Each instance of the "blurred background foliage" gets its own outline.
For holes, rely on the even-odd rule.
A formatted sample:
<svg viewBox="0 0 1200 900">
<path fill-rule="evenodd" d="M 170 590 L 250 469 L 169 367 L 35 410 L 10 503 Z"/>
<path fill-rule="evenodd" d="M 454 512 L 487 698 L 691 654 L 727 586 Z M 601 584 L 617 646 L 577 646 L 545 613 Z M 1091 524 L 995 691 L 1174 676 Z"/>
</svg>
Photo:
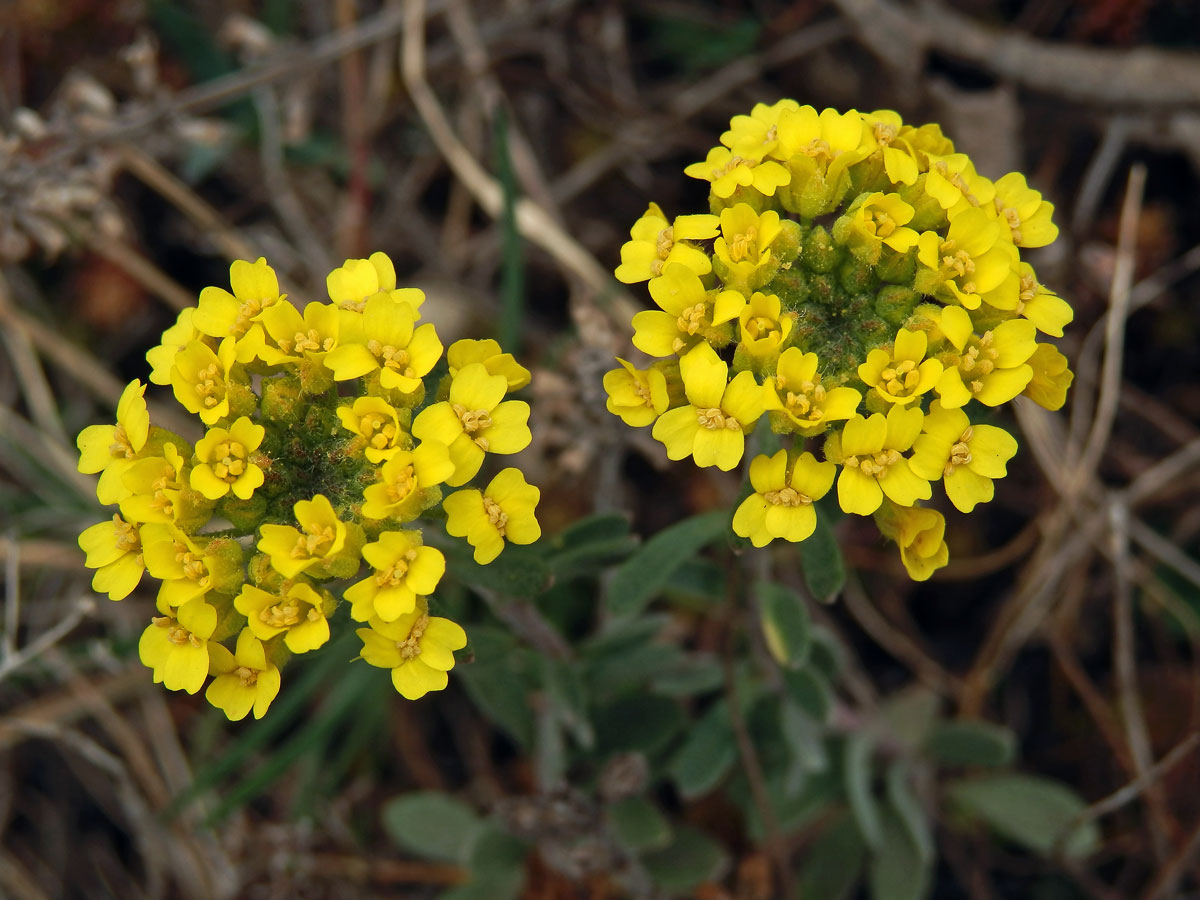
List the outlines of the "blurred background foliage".
<svg viewBox="0 0 1200 900">
<path fill-rule="evenodd" d="M 1200 384 L 1197 379 L 1200 246 L 1200 7 L 1190 0 L 772 0 L 638 4 L 619 0 L 12 1 L 0 7 L 0 520 L 5 579 L 0 668 L 0 894 L 16 898 L 185 897 L 703 898 L 836 900 L 1168 898 L 1199 892 Z M 736 478 L 665 461 L 661 447 L 604 412 L 600 376 L 627 347 L 630 314 L 644 303 L 609 277 L 628 227 L 652 200 L 672 214 L 701 211 L 707 187 L 682 175 L 738 113 L 785 96 L 820 107 L 898 110 L 908 122 L 937 121 L 990 177 L 1017 168 L 1058 207 L 1059 241 L 1033 258 L 1041 279 L 1073 303 L 1077 317 L 1063 343 L 1078 376 L 1063 414 L 1018 413 L 1022 450 L 985 514 L 948 520 L 952 564 L 918 586 L 868 525 L 822 505 L 820 530 L 808 543 L 755 552 L 728 533 Z M 471 636 L 448 691 L 410 705 L 338 640 L 287 669 L 284 690 L 265 720 L 232 725 L 199 698 L 162 692 L 137 660 L 135 641 L 153 601 L 146 587 L 118 605 L 92 596 L 74 536 L 99 514 L 75 465 L 74 434 L 110 417 L 123 383 L 145 374 L 144 352 L 205 284 L 224 284 L 230 259 L 267 256 L 294 299 L 322 296 L 327 269 L 377 248 L 392 255 L 402 283 L 421 287 L 443 340 L 500 335 L 533 371 L 534 444 L 520 464 L 541 489 L 545 540 L 480 568 L 455 544 L 440 601 Z M 170 410 L 151 397 L 152 416 L 170 427 Z"/>
</svg>

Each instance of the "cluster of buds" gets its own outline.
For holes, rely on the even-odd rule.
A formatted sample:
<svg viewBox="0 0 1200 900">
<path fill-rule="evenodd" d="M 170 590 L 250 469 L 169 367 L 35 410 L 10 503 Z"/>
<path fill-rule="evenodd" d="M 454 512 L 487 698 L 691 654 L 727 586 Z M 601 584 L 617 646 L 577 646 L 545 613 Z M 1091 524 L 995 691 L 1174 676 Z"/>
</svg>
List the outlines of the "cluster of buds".
<svg viewBox="0 0 1200 900">
<path fill-rule="evenodd" d="M 99 473 L 97 499 L 119 511 L 80 535 L 95 589 L 118 601 L 131 593 L 146 572 L 160 580 L 156 616 L 140 637 L 139 656 L 167 688 L 195 693 L 211 678 L 205 697 L 232 719 L 263 715 L 280 688 L 280 671 L 291 656 L 315 649 L 330 639 L 330 619 L 342 599 L 348 601 L 366 663 L 390 669 L 396 690 L 410 700 L 442 688 L 467 635 L 457 623 L 431 614 L 432 594 L 447 568 L 442 551 L 425 544 L 419 520 L 444 516 L 445 531 L 472 544 L 476 563 L 487 564 L 509 543 L 530 544 L 541 535 L 534 511 L 540 494 L 515 467 L 501 470 L 483 490 L 469 487 L 489 454 L 513 454 L 529 445 L 528 404 L 505 397 L 528 383 L 531 375 L 493 340 L 454 342 L 445 353 L 432 323 L 419 324 L 423 293 L 398 287 L 389 257 L 377 252 L 368 259 L 350 260 L 327 277 L 330 302 L 310 302 L 300 311 L 280 293 L 276 275 L 264 260 L 232 263 L 230 290 L 207 287 L 147 355 L 152 384 L 170 386 L 177 401 L 203 425 L 195 442 L 151 424 L 141 381 L 130 383 L 119 401 L 116 426 L 92 425 L 79 434 L 80 472 Z"/>
<path fill-rule="evenodd" d="M 686 167 L 685 174 L 711 183 L 709 213 L 667 218 L 655 204 L 634 225 L 615 274 L 624 283 L 646 282 L 656 308 L 634 316 L 634 347 L 659 360 L 645 370 L 626 362 L 605 376 L 609 410 L 632 426 L 650 426 L 670 457 L 730 471 L 743 460 L 747 436 L 764 417 L 782 449 L 749 461 L 750 493 L 733 516 L 733 531 L 760 547 L 777 538 L 802 542 L 816 529 L 813 503 L 837 485 L 837 501 L 846 513 L 874 517 L 882 533 L 897 543 L 908 574 L 921 581 L 947 562 L 944 516 L 919 502 L 932 499 L 932 484 L 940 481 L 950 502 L 963 513 L 988 500 L 1018 444 L 1003 428 L 983 422 L 994 409 L 1023 394 L 1047 409 L 1060 409 L 1072 378 L 1065 357 L 1041 335 L 1059 337 L 1074 315 L 1068 303 L 1040 284 L 1019 249 L 1045 246 L 1057 237 L 1051 206 L 1016 172 L 991 182 L 934 125 L 908 126 L 892 111 L 838 113 L 783 100 L 736 117 L 706 160 Z M 819 437 L 821 458 L 805 447 Z"/>
</svg>

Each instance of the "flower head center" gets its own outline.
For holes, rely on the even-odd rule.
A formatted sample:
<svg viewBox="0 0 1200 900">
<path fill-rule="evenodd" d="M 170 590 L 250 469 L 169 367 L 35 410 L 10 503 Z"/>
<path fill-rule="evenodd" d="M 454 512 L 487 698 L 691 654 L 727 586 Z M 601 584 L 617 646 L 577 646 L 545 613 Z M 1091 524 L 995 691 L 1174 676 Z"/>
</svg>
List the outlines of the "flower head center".
<svg viewBox="0 0 1200 900">
<path fill-rule="evenodd" d="M 238 677 L 243 687 L 256 687 L 258 678 L 258 671 L 246 666 L 239 666 L 231 673 Z"/>
<path fill-rule="evenodd" d="M 505 536 L 508 519 L 507 513 L 493 500 L 489 497 L 483 496 L 483 506 L 489 522 L 494 526 L 499 533 L 501 537 Z"/>
<path fill-rule="evenodd" d="M 488 410 L 470 410 L 459 404 L 454 404 L 452 408 L 460 420 L 464 433 L 471 435 L 489 428 L 493 425 L 493 421 Z"/>
<path fill-rule="evenodd" d="M 110 453 L 113 457 L 123 457 L 127 459 L 131 459 L 135 457 L 136 453 L 133 448 L 126 430 L 122 424 L 118 423 L 115 427 L 114 432 L 114 439 L 109 449 Z"/>
<path fill-rule="evenodd" d="M 291 598 L 283 598 L 280 603 L 262 609 L 259 613 L 259 620 L 271 628 L 287 628 L 300 622 L 302 617 L 301 612 L 301 602 Z"/>
<path fill-rule="evenodd" d="M 789 486 L 783 488 L 767 492 L 763 496 L 768 503 L 778 506 L 795 507 L 811 504 L 813 499 Z"/>
<path fill-rule="evenodd" d="M 417 620 L 412 627 L 408 636 L 405 640 L 397 642 L 396 646 L 403 659 L 413 659 L 421 654 L 420 640 L 427 628 L 430 620 L 428 614 L 423 614 Z"/>
<path fill-rule="evenodd" d="M 214 457 L 218 460 L 212 466 L 215 476 L 222 480 L 231 483 L 246 472 L 246 461 L 247 451 L 242 443 L 230 440 L 220 444 L 215 448 Z"/>
<path fill-rule="evenodd" d="M 140 537 L 137 528 L 133 525 L 125 521 L 115 513 L 113 517 L 114 535 L 117 549 L 125 553 L 131 552 L 140 546 Z"/>
<path fill-rule="evenodd" d="M 734 262 L 739 262 L 745 260 L 753 261 L 757 253 L 757 228 L 749 227 L 746 231 L 735 235 L 727 242 L 729 257 Z"/>
<path fill-rule="evenodd" d="M 720 408 L 697 409 L 697 421 L 703 427 L 709 430 L 727 429 L 732 430 L 741 430 L 741 425 L 734 416 L 725 414 Z"/>
</svg>

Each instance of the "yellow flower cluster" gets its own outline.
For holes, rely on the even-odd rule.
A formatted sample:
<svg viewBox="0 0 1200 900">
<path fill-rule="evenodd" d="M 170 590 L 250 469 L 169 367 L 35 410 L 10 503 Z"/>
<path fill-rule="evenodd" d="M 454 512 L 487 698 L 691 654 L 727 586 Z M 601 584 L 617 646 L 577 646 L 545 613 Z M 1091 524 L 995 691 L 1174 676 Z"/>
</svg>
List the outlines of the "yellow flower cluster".
<svg viewBox="0 0 1200 900">
<path fill-rule="evenodd" d="M 329 302 L 308 302 L 301 311 L 281 294 L 276 276 L 265 260 L 232 263 L 231 288 L 207 287 L 147 355 L 151 383 L 170 387 L 176 400 L 201 422 L 195 442 L 150 424 L 143 383 L 135 379 L 121 394 L 115 425 L 92 425 L 79 434 L 80 472 L 101 474 L 96 491 L 101 503 L 119 507 L 111 518 L 86 529 L 79 538 L 96 590 L 117 601 L 132 593 L 145 572 L 160 580 L 156 616 L 140 637 L 139 656 L 167 688 L 195 693 L 210 679 L 205 697 L 232 719 L 263 715 L 280 688 L 280 671 L 291 656 L 318 648 L 330 639 L 330 618 L 344 596 L 369 664 L 390 669 L 397 692 L 412 700 L 444 687 L 466 635 L 457 623 L 431 614 L 430 598 L 447 568 L 442 552 L 424 543 L 418 519 L 444 511 L 446 532 L 467 539 L 479 564 L 493 561 L 507 542 L 529 544 L 541 536 L 535 513 L 540 492 L 515 468 L 502 469 L 483 490 L 468 487 L 443 497 L 443 488 L 466 486 L 479 472 L 487 454 L 514 454 L 530 444 L 528 403 L 507 397 L 530 382 L 530 374 L 494 341 L 458 340 L 444 353 L 447 372 L 426 397 L 426 383 L 434 384 L 444 349 L 432 324 L 419 324 L 424 296 L 419 290 L 399 288 L 388 256 L 377 252 L 368 259 L 348 260 L 327 277 Z"/>
<path fill-rule="evenodd" d="M 802 542 L 816 529 L 814 503 L 835 486 L 844 512 L 874 517 L 883 534 L 897 543 L 911 577 L 923 580 L 947 561 L 942 513 L 922 506 L 939 480 L 950 502 L 963 513 L 989 500 L 1018 444 L 1005 430 L 982 421 L 997 407 L 1023 394 L 1048 409 L 1060 409 L 1073 376 L 1062 353 L 1038 336 L 1060 337 L 1073 316 L 1070 305 L 1041 284 L 1019 250 L 1050 244 L 1057 235 L 1052 206 L 1016 172 L 991 182 L 933 125 L 909 126 L 893 111 L 839 113 L 782 100 L 734 117 L 716 149 L 684 172 L 711 185 L 709 213 L 669 218 L 654 204 L 632 228 L 615 275 L 624 283 L 646 282 L 655 307 L 633 316 L 633 345 L 657 361 L 643 370 L 624 360 L 604 377 L 608 409 L 632 426 L 650 426 L 670 457 L 731 471 L 743 460 L 747 437 L 764 418 L 784 448 L 749 461 L 750 494 L 734 513 L 733 531 L 760 547 L 777 538 Z"/>
</svg>

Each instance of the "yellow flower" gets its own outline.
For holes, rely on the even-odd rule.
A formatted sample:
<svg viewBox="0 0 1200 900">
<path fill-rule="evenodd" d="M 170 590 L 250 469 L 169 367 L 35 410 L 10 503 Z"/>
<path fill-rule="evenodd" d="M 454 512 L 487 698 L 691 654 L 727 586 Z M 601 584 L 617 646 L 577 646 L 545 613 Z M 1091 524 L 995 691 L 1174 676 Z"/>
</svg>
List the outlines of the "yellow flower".
<svg viewBox="0 0 1200 900">
<path fill-rule="evenodd" d="M 446 570 L 445 558 L 438 549 L 422 545 L 420 531 L 388 531 L 381 534 L 377 542 L 366 544 L 362 551 L 363 557 L 375 570 L 372 575 L 346 588 L 344 598 L 352 603 L 351 617 L 357 621 L 364 622 L 376 617 L 388 623 L 415 610 L 418 597 L 432 593 Z"/>
<path fill-rule="evenodd" d="M 974 164 L 966 154 L 953 153 L 943 156 L 930 155 L 930 165 L 925 182 L 925 192 L 936 200 L 943 209 L 947 211 L 952 223 L 958 213 L 970 208 L 978 208 L 992 203 L 996 190 L 992 182 L 976 172 Z"/>
<path fill-rule="evenodd" d="M 658 369 L 639 370 L 624 359 L 616 358 L 623 368 L 608 371 L 603 378 L 603 385 L 608 397 L 606 404 L 608 411 L 618 416 L 628 425 L 635 427 L 649 425 L 668 408 L 669 402 L 665 375 Z"/>
<path fill-rule="evenodd" d="M 877 348 L 870 351 L 865 362 L 858 367 L 858 375 L 867 386 L 873 387 L 878 395 L 890 404 L 906 405 L 934 387 L 943 372 L 942 364 L 936 360 L 924 358 L 927 347 L 927 337 L 924 331 L 913 332 L 901 327 L 897 335 L 892 353 Z"/>
<path fill-rule="evenodd" d="M 935 401 L 924 421 L 922 434 L 916 439 L 910 464 L 916 474 L 931 481 L 942 478 L 947 496 L 959 511 L 968 513 L 979 503 L 991 501 L 994 493 L 992 480 L 1006 475 L 1006 463 L 1017 452 L 1017 442 L 1005 430 L 989 425 L 971 425 L 962 409 L 944 409 Z"/>
<path fill-rule="evenodd" d="M 982 299 L 1001 310 L 1015 307 L 1019 282 L 1014 267 L 1016 252 L 1012 244 L 1001 238 L 1000 224 L 977 208 L 967 208 L 951 220 L 946 238 L 933 231 L 925 231 L 919 236 L 918 259 L 929 271 L 924 280 L 918 277 L 918 289 L 928 293 L 937 287 L 944 287 L 958 304 L 968 309 L 977 309 Z"/>
<path fill-rule="evenodd" d="M 364 454 L 369 461 L 377 464 L 386 460 L 408 445 L 409 439 L 401 424 L 399 411 L 380 397 L 357 397 L 351 405 L 345 405 L 337 407 L 337 415 L 343 427 L 349 431 L 360 436 L 365 442 Z"/>
<path fill-rule="evenodd" d="M 1022 393 L 1047 410 L 1055 411 L 1062 408 L 1065 403 L 1067 391 L 1073 380 L 1073 373 L 1068 367 L 1068 360 L 1057 348 L 1049 344 L 1037 344 L 1033 353 L 1027 361 L 1032 371 L 1032 376 Z"/>
<path fill-rule="evenodd" d="M 828 108 L 818 113 L 814 107 L 806 105 L 780 112 L 778 128 L 778 145 L 771 155 L 787 161 L 800 155 L 812 160 L 820 167 L 827 167 L 830 174 L 826 180 L 832 180 L 836 173 L 863 158 L 859 151 L 863 129 L 862 117 L 855 109 L 844 113 Z"/>
<path fill-rule="evenodd" d="M 818 113 L 812 106 L 803 106 L 795 110 L 786 110 L 781 114 L 778 128 L 779 142 L 772 155 L 787 161 L 788 182 L 780 194 L 780 201 L 785 208 L 807 218 L 813 218 L 832 211 L 845 195 L 850 186 L 849 167 L 867 155 L 861 148 L 863 124 L 860 114 L 853 109 L 844 114 L 829 108 Z"/>
<path fill-rule="evenodd" d="M 256 355 L 266 364 L 273 366 L 310 360 L 320 363 L 329 351 L 338 345 L 340 314 L 335 305 L 310 301 L 305 307 L 302 314 L 290 303 L 277 303 L 260 316 L 263 332 L 271 341 L 261 340 L 255 348 Z"/>
<path fill-rule="evenodd" d="M 740 203 L 722 210 L 720 215 L 721 235 L 713 242 L 718 274 L 728 287 L 746 292 L 762 285 L 773 268 L 768 266 L 771 260 L 771 246 L 782 230 L 778 212 L 769 209 L 760 215 L 749 204 Z"/>
<path fill-rule="evenodd" d="M 423 292 L 414 288 L 397 289 L 394 265 L 386 254 L 377 251 L 367 259 L 346 260 L 343 266 L 332 271 L 327 277 L 327 290 L 332 301 L 342 310 L 361 313 L 370 299 L 378 295 L 397 303 L 402 303 L 411 308 L 414 320 L 420 318 L 419 309 L 425 298 Z"/>
<path fill-rule="evenodd" d="M 948 548 L 944 540 L 945 526 L 944 516 L 937 510 L 919 506 L 903 507 L 886 500 L 875 513 L 875 520 L 882 534 L 898 544 L 902 562 L 913 581 L 926 581 L 934 571 L 946 565 L 949 555 Z"/>
<path fill-rule="evenodd" d="M 153 522 L 167 524 L 178 524 L 186 511 L 182 502 L 183 491 L 188 479 L 184 471 L 185 461 L 171 441 L 162 446 L 162 456 L 152 456 L 133 461 L 125 471 L 122 481 L 127 493 L 120 502 L 121 514 L 128 520 L 142 523 Z"/>
<path fill-rule="evenodd" d="M 452 344 L 447 351 L 446 357 L 450 376 L 455 377 L 460 369 L 473 363 L 482 363 L 490 375 L 502 375 L 506 378 L 509 392 L 521 389 L 530 383 L 531 372 L 517 363 L 511 353 L 503 353 L 499 343 L 493 339 L 477 340 L 463 339 Z"/>
<path fill-rule="evenodd" d="M 959 408 L 974 398 L 987 406 L 997 406 L 1012 399 L 1021 393 L 1032 377 L 1033 371 L 1027 363 L 1035 348 L 1035 327 L 1029 320 L 1011 319 L 980 335 L 975 335 L 969 314 L 963 308 L 950 306 L 943 309 L 939 317 L 939 328 L 958 352 L 958 359 L 945 369 L 935 387 L 944 408 Z"/>
<path fill-rule="evenodd" d="M 778 144 L 778 122 L 785 110 L 799 110 L 799 105 L 795 100 L 782 99 L 771 105 L 756 103 L 749 115 L 737 115 L 732 117 L 729 130 L 721 135 L 720 142 L 738 155 L 748 158 L 761 159 L 772 153 Z"/>
<path fill-rule="evenodd" d="M 1033 322 L 1038 330 L 1055 337 L 1061 337 L 1065 326 L 1073 320 L 1073 310 L 1070 305 L 1037 281 L 1033 268 L 1030 264 L 1023 262 L 1019 265 L 1019 289 L 1018 302 L 1015 312 Z"/>
<path fill-rule="evenodd" d="M 711 191 L 717 198 L 728 199 L 738 188 L 751 187 L 765 196 L 773 196 L 779 187 L 788 183 L 790 176 L 785 168 L 777 162 L 736 155 L 725 146 L 711 148 L 705 160 L 687 166 L 684 171 L 687 176 L 711 182 Z"/>
<path fill-rule="evenodd" d="M 182 606 L 209 593 L 235 590 L 242 580 L 241 559 L 241 547 L 234 541 L 229 539 L 205 541 L 187 535 L 170 525 L 149 523 L 141 527 L 145 565 L 150 574 L 162 581 L 157 599 L 160 610 Z"/>
<path fill-rule="evenodd" d="M 1005 175 L 995 183 L 994 209 L 999 217 L 1010 229 L 1012 242 L 1017 246 L 1030 248 L 1046 246 L 1054 241 L 1058 234 L 1058 227 L 1051 222 L 1054 205 L 1043 200 L 1040 193 L 1028 187 L 1025 176 L 1017 171 Z"/>
<path fill-rule="evenodd" d="M 139 643 L 139 656 L 144 665 L 153 669 L 154 682 L 163 683 L 168 690 L 183 690 L 192 695 L 201 688 L 209 670 L 209 641 L 217 625 L 217 610 L 202 599 L 197 598 L 181 606 L 171 614 L 155 617 L 142 634 Z"/>
<path fill-rule="evenodd" d="M 392 455 L 380 468 L 380 482 L 365 488 L 361 512 L 364 517 L 379 520 L 391 518 L 403 522 L 413 520 L 441 497 L 433 488 L 447 480 L 455 471 L 455 465 L 451 459 L 447 445 L 438 441 L 427 440 L 417 445 L 412 451 L 402 450 Z"/>
<path fill-rule="evenodd" d="M 273 567 L 286 578 L 293 578 L 300 573 L 336 557 L 346 544 L 347 526 L 338 519 L 328 498 L 320 493 L 309 500 L 298 500 L 294 506 L 294 514 L 303 531 L 291 526 L 265 524 L 260 527 L 261 537 L 256 548 L 268 556 Z"/>
<path fill-rule="evenodd" d="M 422 599 L 413 611 L 390 623 L 374 619 L 368 628 L 357 629 L 357 634 L 363 642 L 362 659 L 372 666 L 391 669 L 394 688 L 407 699 L 415 701 L 429 692 L 444 689 L 448 682 L 447 673 L 454 665 L 453 651 L 466 646 L 466 635 L 461 626 L 448 619 L 430 616 L 426 602 Z"/>
<path fill-rule="evenodd" d="M 525 401 L 503 400 L 507 389 L 507 380 L 502 375 L 490 375 L 483 364 L 475 363 L 462 367 L 451 383 L 448 400 L 430 405 L 421 411 L 413 422 L 412 434 L 420 440 L 437 441 L 447 445 L 456 470 L 445 482 L 451 486 L 461 486 L 478 472 L 486 453 L 514 454 L 528 446 L 532 439 L 528 424 L 529 406 Z"/>
<path fill-rule="evenodd" d="M 228 428 L 213 427 L 195 446 L 196 464 L 191 470 L 190 485 L 210 500 L 217 500 L 231 492 L 239 499 L 248 500 L 256 489 L 264 483 L 264 473 L 260 467 L 250 460 L 250 454 L 258 449 L 265 435 L 265 428 L 242 415 Z"/>
<path fill-rule="evenodd" d="M 102 425 L 87 426 L 77 437 L 77 446 L 80 452 L 78 470 L 84 474 L 102 473 L 97 489 L 98 500 L 105 505 L 117 503 L 129 493 L 122 480 L 125 472 L 147 443 L 150 427 L 150 420 L 144 397 L 146 386 L 136 379 L 126 386 L 118 402 L 116 426 Z"/>
<path fill-rule="evenodd" d="M 325 355 L 324 363 L 338 381 L 362 377 L 378 371 L 382 388 L 410 394 L 420 389 L 422 379 L 435 365 L 443 349 L 432 323 L 414 328 L 415 315 L 410 304 L 397 302 L 386 296 L 376 295 L 367 300 L 362 314 L 344 314 L 340 326 L 340 344 Z"/>
<path fill-rule="evenodd" d="M 700 344 L 681 359 L 680 366 L 688 405 L 668 410 L 655 422 L 652 435 L 666 446 L 668 459 L 679 460 L 691 455 L 698 466 L 715 466 L 726 472 L 737 465 L 744 452 L 744 439 L 764 410 L 767 395 L 751 373 L 744 370 L 728 381 L 728 367 L 708 344 Z"/>
<path fill-rule="evenodd" d="M 227 337 L 219 344 L 216 354 L 203 342 L 196 340 L 190 342 L 177 353 L 171 372 L 171 382 L 177 400 L 190 412 L 199 416 L 205 425 L 212 425 L 230 413 L 229 398 L 230 374 L 236 359 L 235 338 Z"/>
<path fill-rule="evenodd" d="M 817 371 L 819 362 L 816 353 L 806 353 L 795 347 L 791 347 L 781 353 L 774 378 L 768 379 L 766 407 L 778 421 L 774 430 L 781 432 L 796 431 L 805 436 L 813 436 L 826 429 L 831 421 L 850 419 L 854 415 L 863 397 L 857 390 L 847 387 L 825 388 Z"/>
<path fill-rule="evenodd" d="M 324 645 L 331 635 L 325 612 L 325 599 L 310 585 L 304 582 L 297 582 L 289 585 L 285 584 L 286 592 L 273 594 L 246 583 L 234 600 L 235 609 L 247 618 L 248 632 L 261 641 L 267 641 L 283 633 L 285 646 L 294 654 L 302 654 Z"/>
<path fill-rule="evenodd" d="M 710 330 L 737 318 L 746 301 L 741 293 L 731 290 L 708 292 L 697 275 L 683 265 L 673 264 L 667 267 L 663 275 L 649 282 L 649 292 L 660 309 L 639 311 L 631 320 L 635 330 L 633 342 L 636 347 L 651 356 L 664 357 L 684 353 L 704 340 Z"/>
<path fill-rule="evenodd" d="M 794 320 L 792 315 L 781 316 L 781 301 L 777 295 L 755 292 L 739 315 L 740 337 L 740 349 L 745 351 L 754 362 L 761 366 L 775 361 L 780 354 L 780 349 L 791 333 Z"/>
<path fill-rule="evenodd" d="M 171 384 L 171 373 L 176 354 L 191 341 L 205 337 L 196 328 L 193 322 L 196 307 L 188 307 L 180 312 L 175 323 L 162 333 L 162 344 L 146 352 L 146 359 L 152 368 L 149 379 L 152 383 L 165 386 Z"/>
<path fill-rule="evenodd" d="M 890 110 L 880 110 L 862 116 L 864 123 L 863 140 L 870 154 L 880 153 L 888 179 L 894 184 L 910 185 L 916 182 L 920 172 L 919 159 L 917 152 L 906 138 L 913 129 L 903 123 L 899 114 Z"/>
<path fill-rule="evenodd" d="M 535 486 L 527 484 L 522 473 L 513 467 L 499 472 L 482 492 L 473 489 L 454 492 L 442 502 L 447 515 L 446 530 L 451 536 L 464 537 L 474 548 L 474 562 L 483 565 L 489 563 L 499 555 L 506 541 L 517 544 L 531 544 L 541 536 L 541 530 L 535 516 L 535 509 L 540 497 L 540 490 Z"/>
<path fill-rule="evenodd" d="M 616 278 L 623 283 L 631 284 L 660 276 L 668 263 L 680 263 L 697 275 L 706 275 L 712 270 L 708 254 L 688 241 L 711 239 L 716 235 L 718 221 L 716 216 L 706 214 L 677 217 L 673 223 L 668 221 L 657 204 L 651 203 L 646 213 L 636 221 L 630 231 L 631 240 L 621 247 L 621 263 L 615 271 Z"/>
<path fill-rule="evenodd" d="M 231 654 L 225 647 L 217 643 L 210 644 L 210 673 L 216 676 L 204 694 L 211 705 L 222 710 L 230 721 L 240 721 L 253 710 L 254 718 L 261 719 L 278 693 L 281 681 L 278 668 L 267 660 L 262 643 L 247 629 L 239 634 L 235 652 Z"/>
<path fill-rule="evenodd" d="M 894 193 L 875 192 L 860 195 L 835 223 L 833 231 L 835 239 L 845 243 L 859 260 L 870 266 L 879 262 L 883 245 L 898 253 L 904 253 L 918 244 L 919 232 L 906 226 L 915 214 L 914 208 Z"/>
<path fill-rule="evenodd" d="M 201 292 L 192 323 L 200 333 L 220 339 L 228 337 L 241 338 L 261 319 L 263 311 L 283 300 L 274 270 L 260 257 L 254 264 L 243 260 L 235 260 L 230 266 L 230 279 L 233 293 L 216 286 L 205 287 Z"/>
<path fill-rule="evenodd" d="M 773 457 L 759 456 L 750 462 L 750 480 L 754 490 L 740 505 L 734 514 L 732 526 L 735 533 L 750 540 L 756 548 L 764 546 L 777 537 L 796 543 L 807 539 L 816 529 L 816 514 L 811 503 L 827 494 L 833 483 L 837 466 L 828 462 L 818 462 L 812 454 L 805 452 L 798 457 L 789 469 L 786 450 L 780 450 Z"/>
<path fill-rule="evenodd" d="M 921 429 L 923 414 L 919 408 L 894 404 L 885 417 L 876 413 L 865 419 L 860 414 L 849 420 L 839 434 L 832 434 L 826 443 L 825 454 L 828 459 L 843 466 L 838 482 L 838 498 L 843 511 L 865 516 L 874 513 L 882 503 L 885 496 L 901 506 L 911 506 L 919 499 L 929 499 L 931 495 L 930 483 L 913 472 L 907 459 L 901 454 L 911 448 Z"/>
<path fill-rule="evenodd" d="M 85 566 L 97 570 L 92 581 L 92 588 L 99 593 L 105 593 L 114 601 L 123 599 L 131 593 L 139 582 L 145 569 L 143 561 L 141 538 L 137 527 L 114 514 L 111 521 L 104 521 L 85 529 L 78 538 L 78 544 L 86 555 Z"/>
</svg>

